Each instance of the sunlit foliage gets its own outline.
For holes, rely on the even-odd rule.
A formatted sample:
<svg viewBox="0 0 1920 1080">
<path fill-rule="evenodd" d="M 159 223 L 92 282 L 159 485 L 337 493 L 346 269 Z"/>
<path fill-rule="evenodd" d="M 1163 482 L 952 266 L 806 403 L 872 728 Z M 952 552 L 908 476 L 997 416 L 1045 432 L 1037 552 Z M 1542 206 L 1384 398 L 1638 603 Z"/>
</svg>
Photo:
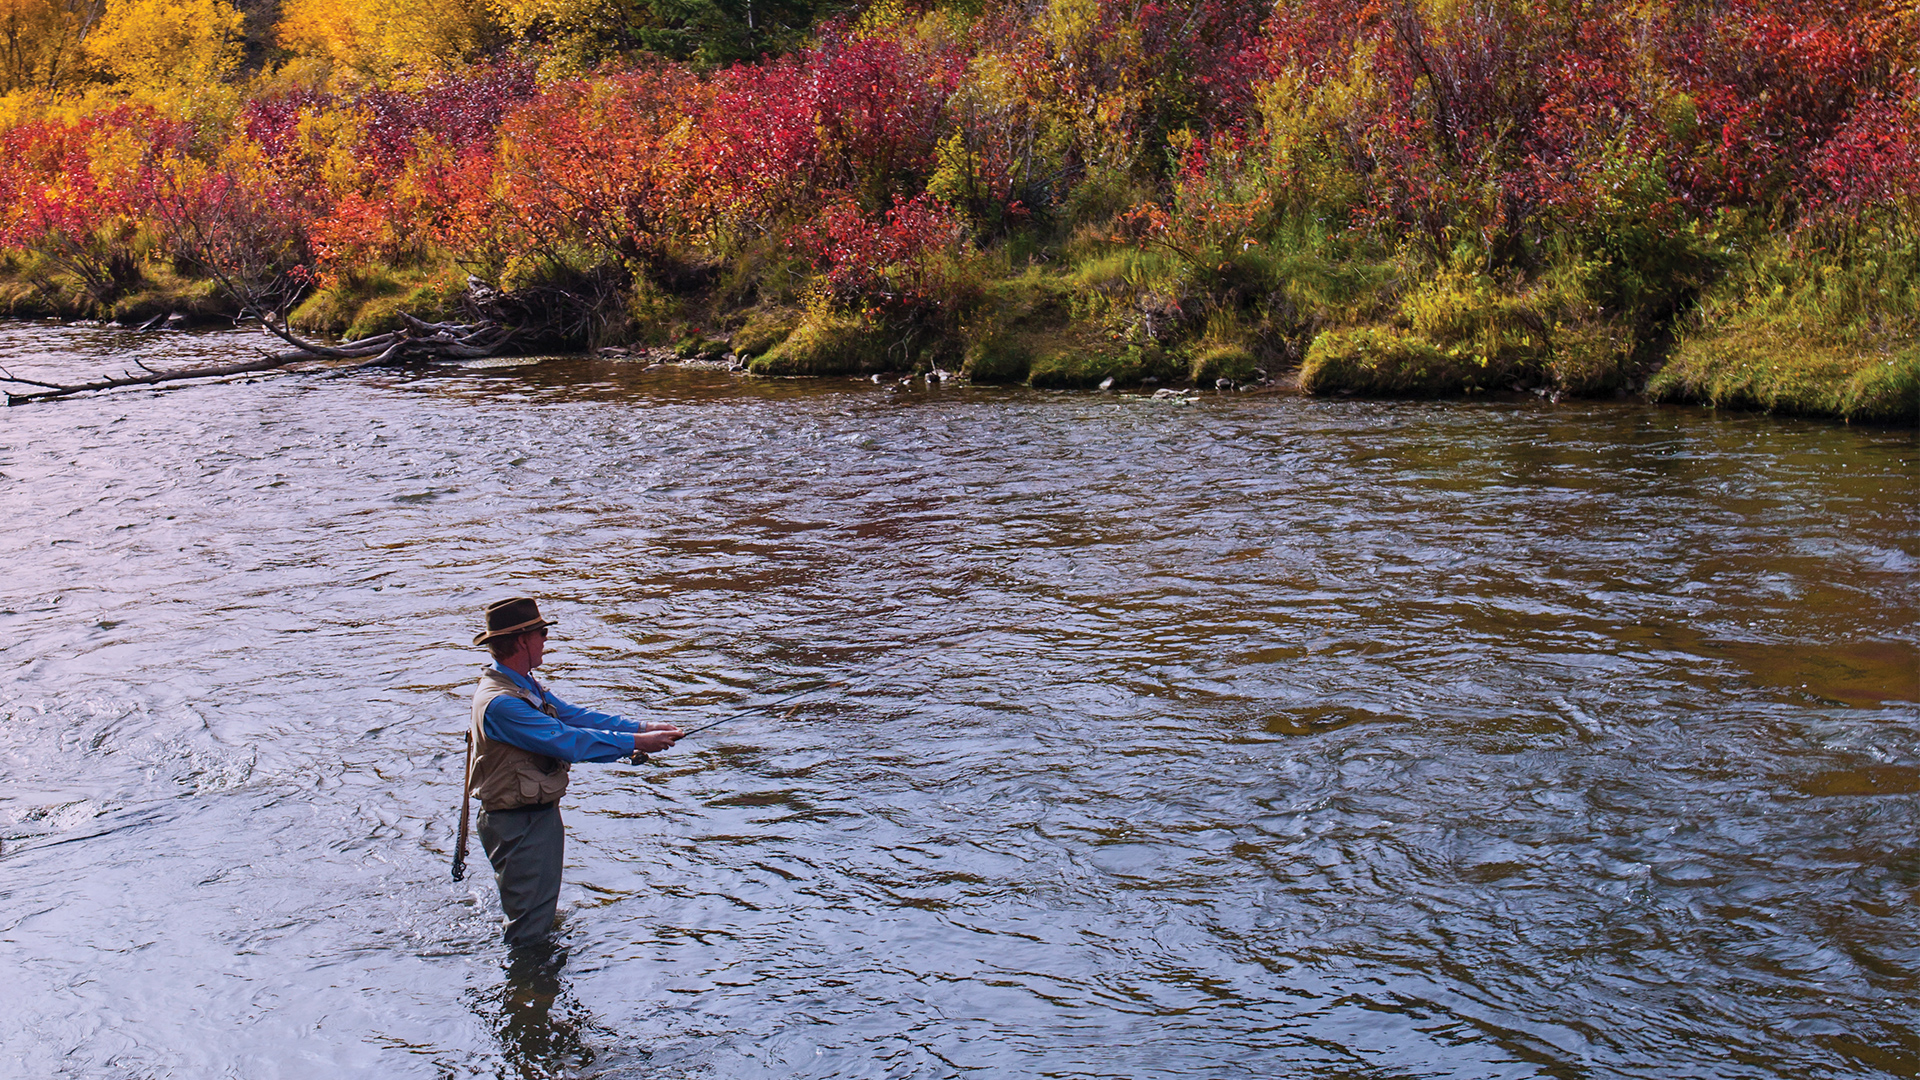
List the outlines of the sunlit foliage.
<svg viewBox="0 0 1920 1080">
<path fill-rule="evenodd" d="M 536 45 L 549 72 L 558 75 L 582 74 L 607 61 L 643 53 L 692 62 L 703 68 L 785 51 L 801 44 L 816 22 L 851 5 L 839 0 L 492 0 L 502 23 L 515 38 Z"/>
<path fill-rule="evenodd" d="M 186 92 L 220 82 L 237 68 L 241 55 L 242 15 L 228 0 L 107 0 L 104 15 L 85 40 L 85 50 L 92 60 L 130 89 L 151 93 Z"/>
<path fill-rule="evenodd" d="M 323 73 L 348 86 L 359 81 L 383 86 L 419 81 L 434 74 L 452 70 L 498 42 L 499 30 L 486 0 L 288 0 L 279 26 L 278 41 L 285 50 L 318 66 Z"/>
<path fill-rule="evenodd" d="M 28 90 L 53 91 L 75 84 L 85 75 L 86 66 L 82 40 L 98 21 L 104 7 L 104 0 L 0 0 L 0 95 Z"/>
</svg>

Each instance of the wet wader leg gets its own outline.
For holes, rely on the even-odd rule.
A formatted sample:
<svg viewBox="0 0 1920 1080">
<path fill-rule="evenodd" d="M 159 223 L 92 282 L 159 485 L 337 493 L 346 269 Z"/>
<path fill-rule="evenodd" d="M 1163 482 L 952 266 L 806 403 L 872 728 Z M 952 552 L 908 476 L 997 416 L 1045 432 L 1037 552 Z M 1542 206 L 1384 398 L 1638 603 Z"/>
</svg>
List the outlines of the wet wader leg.
<svg viewBox="0 0 1920 1080">
<path fill-rule="evenodd" d="M 477 828 L 495 875 L 506 919 L 505 942 L 512 946 L 533 945 L 545 940 L 553 923 L 562 876 L 564 856 L 564 828 L 558 807 L 552 806 L 530 810 L 480 811 Z"/>
</svg>

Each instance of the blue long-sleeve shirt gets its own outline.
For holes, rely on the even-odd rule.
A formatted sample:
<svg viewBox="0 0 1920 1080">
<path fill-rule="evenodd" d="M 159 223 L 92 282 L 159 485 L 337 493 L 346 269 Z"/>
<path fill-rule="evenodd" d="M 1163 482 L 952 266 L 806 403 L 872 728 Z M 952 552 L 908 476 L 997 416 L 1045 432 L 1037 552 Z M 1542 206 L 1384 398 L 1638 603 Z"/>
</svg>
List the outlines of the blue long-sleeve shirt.
<svg viewBox="0 0 1920 1080">
<path fill-rule="evenodd" d="M 554 708 L 556 715 L 550 716 L 519 698 L 504 693 L 491 699 L 482 720 L 486 737 L 534 753 L 571 762 L 610 762 L 633 753 L 633 734 L 643 729 L 640 723 L 567 703 L 527 676 L 495 664 L 493 669 Z"/>
</svg>

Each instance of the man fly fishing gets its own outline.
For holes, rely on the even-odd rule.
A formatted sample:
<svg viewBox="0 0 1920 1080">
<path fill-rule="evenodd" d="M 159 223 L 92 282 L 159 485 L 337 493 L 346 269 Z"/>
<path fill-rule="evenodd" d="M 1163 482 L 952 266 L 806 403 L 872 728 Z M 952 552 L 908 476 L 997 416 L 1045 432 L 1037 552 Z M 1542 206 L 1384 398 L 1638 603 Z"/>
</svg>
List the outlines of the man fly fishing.
<svg viewBox="0 0 1920 1080">
<path fill-rule="evenodd" d="M 534 945 L 548 937 L 556 910 L 564 857 L 564 829 L 557 802 L 566 790 L 571 762 L 607 762 L 664 751 L 685 734 L 675 724 L 629 720 L 566 703 L 537 682 L 530 673 L 543 662 L 548 626 L 533 598 L 517 597 L 490 604 L 485 610 L 486 627 L 473 641 L 488 648 L 494 660 L 481 674 L 474 693 L 460 831 L 454 859 L 454 880 L 463 878 L 470 797 L 482 801 L 477 828 L 494 873 L 506 919 L 503 937 L 510 946 Z"/>
</svg>

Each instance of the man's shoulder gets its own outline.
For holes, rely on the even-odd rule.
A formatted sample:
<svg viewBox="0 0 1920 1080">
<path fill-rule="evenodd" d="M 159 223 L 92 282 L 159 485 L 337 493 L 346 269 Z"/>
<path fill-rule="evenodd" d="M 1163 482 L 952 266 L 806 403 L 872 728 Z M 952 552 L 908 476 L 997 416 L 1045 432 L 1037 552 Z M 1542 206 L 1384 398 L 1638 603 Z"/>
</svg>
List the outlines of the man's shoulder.
<svg viewBox="0 0 1920 1080">
<path fill-rule="evenodd" d="M 496 667 L 488 666 L 481 671 L 475 686 L 475 697 L 486 695 L 490 696 L 504 693 L 523 697 L 529 692 L 516 681 Z"/>
</svg>

